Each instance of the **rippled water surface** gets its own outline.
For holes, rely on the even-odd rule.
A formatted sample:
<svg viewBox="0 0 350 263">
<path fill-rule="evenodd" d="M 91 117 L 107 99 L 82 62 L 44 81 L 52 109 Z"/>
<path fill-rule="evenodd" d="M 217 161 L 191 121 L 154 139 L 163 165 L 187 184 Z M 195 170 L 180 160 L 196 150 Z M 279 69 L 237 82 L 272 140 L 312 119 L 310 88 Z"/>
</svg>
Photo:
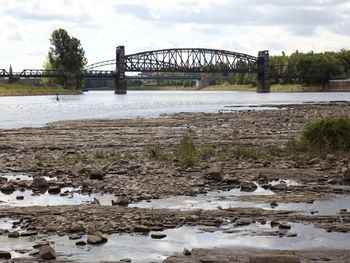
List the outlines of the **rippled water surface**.
<svg viewBox="0 0 350 263">
<path fill-rule="evenodd" d="M 243 110 L 247 109 L 251 106 L 258 106 L 276 104 L 290 104 L 310 102 L 346 101 L 350 101 L 350 93 L 341 92 L 327 93 L 272 93 L 260 94 L 253 92 L 215 91 L 129 91 L 127 95 L 115 95 L 113 91 L 90 91 L 80 95 L 68 95 L 60 96 L 60 101 L 56 101 L 56 96 L 34 96 L 0 97 L 0 128 L 36 127 L 45 125 L 46 123 L 61 120 L 115 118 L 155 117 L 165 113 L 188 112 L 216 112 L 226 110 Z M 255 110 L 262 109 L 254 107 Z"/>
</svg>

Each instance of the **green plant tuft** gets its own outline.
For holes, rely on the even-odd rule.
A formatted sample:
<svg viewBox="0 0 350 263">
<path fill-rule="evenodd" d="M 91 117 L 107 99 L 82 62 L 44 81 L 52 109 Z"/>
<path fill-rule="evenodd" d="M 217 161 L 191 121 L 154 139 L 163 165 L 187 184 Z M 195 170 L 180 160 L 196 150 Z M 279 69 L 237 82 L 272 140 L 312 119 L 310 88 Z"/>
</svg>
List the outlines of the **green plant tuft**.
<svg viewBox="0 0 350 263">
<path fill-rule="evenodd" d="M 182 163 L 187 166 L 193 166 L 198 162 L 199 154 L 192 140 L 189 136 L 184 136 L 180 141 L 180 142 L 175 148 L 175 152 L 174 150 L 175 155 L 180 161 Z"/>
<path fill-rule="evenodd" d="M 300 143 L 307 145 L 314 148 L 314 150 L 329 151 L 343 151 L 348 152 L 350 149 L 350 119 L 347 117 L 339 117 L 335 118 L 324 118 L 311 123 L 305 126 L 302 132 L 301 139 Z"/>
</svg>

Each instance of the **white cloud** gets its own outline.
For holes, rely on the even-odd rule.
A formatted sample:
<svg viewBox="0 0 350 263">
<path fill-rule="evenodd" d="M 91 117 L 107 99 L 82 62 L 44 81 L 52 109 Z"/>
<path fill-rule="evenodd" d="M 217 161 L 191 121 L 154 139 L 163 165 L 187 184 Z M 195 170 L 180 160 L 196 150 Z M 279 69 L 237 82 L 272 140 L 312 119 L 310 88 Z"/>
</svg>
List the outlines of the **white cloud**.
<svg viewBox="0 0 350 263">
<path fill-rule="evenodd" d="M 350 48 L 350 2 L 346 0 L 174 0 L 170 1 L 158 0 L 134 0 L 130 1 L 118 0 L 58 0 L 54 1 L 36 0 L 0 0 L 0 59 L 1 63 L 0 68 L 5 67 L 11 63 L 17 68 L 41 67 L 48 51 L 50 35 L 54 29 L 64 28 L 72 35 L 80 39 L 89 62 L 114 58 L 116 45 L 125 45 L 127 54 L 152 49 L 175 47 L 202 47 L 226 49 L 256 55 L 259 50 L 269 49 L 273 55 L 282 51 L 291 52 L 296 50 L 309 51 L 337 50 L 341 48 Z"/>
</svg>

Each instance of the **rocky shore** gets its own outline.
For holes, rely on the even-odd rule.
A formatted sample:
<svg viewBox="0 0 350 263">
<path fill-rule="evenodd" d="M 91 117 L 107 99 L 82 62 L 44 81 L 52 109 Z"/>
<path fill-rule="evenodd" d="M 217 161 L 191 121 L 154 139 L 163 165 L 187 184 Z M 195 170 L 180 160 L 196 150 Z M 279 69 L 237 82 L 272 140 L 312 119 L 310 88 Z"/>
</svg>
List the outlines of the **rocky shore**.
<svg viewBox="0 0 350 263">
<path fill-rule="evenodd" d="M 330 232 L 346 233 L 350 231 L 350 207 L 340 207 L 338 211 L 330 213 L 301 213 L 292 209 L 277 209 L 280 204 L 310 204 L 350 196 L 349 155 L 330 153 L 323 156 L 310 156 L 287 153 L 287 143 L 297 136 L 304 125 L 323 116 L 350 116 L 350 104 L 340 103 L 283 106 L 276 110 L 231 112 L 221 113 L 182 113 L 151 119 L 66 121 L 53 123 L 41 128 L 25 128 L 0 131 L 0 218 L 13 222 L 12 229 L 1 229 L 0 234 L 12 238 L 32 237 L 40 243 L 42 235 L 52 235 L 67 236 L 79 245 L 94 244 L 103 245 L 111 234 L 120 233 L 148 234 L 155 231 L 160 234 L 151 238 L 165 238 L 160 231 L 186 226 L 202 226 L 209 231 L 224 231 L 229 232 L 237 227 L 254 224 L 270 224 L 275 231 L 262 231 L 258 235 L 293 236 L 288 225 L 292 223 L 311 224 L 320 229 Z M 228 191 L 235 189 L 246 193 L 236 198 L 243 202 L 267 203 L 270 209 L 254 207 L 220 207 L 210 210 L 186 209 L 182 210 L 130 207 L 139 202 L 179 196 L 191 197 L 217 191 Z M 170 258 L 164 262 L 233 262 L 232 258 L 241 262 L 250 262 L 247 256 L 258 252 L 251 251 L 204 250 L 193 250 L 189 256 L 182 255 Z M 50 206 L 27 203 L 30 199 L 44 194 L 53 199 L 73 198 L 77 195 L 92 197 L 83 203 Z M 190 137 L 199 154 L 191 166 L 185 164 L 176 152 L 183 137 Z M 323 257 L 339 263 L 350 252 L 346 250 L 322 252 Z M 302 261 L 311 258 L 316 254 L 312 252 L 297 252 Z M 36 258 L 48 254 L 56 258 L 49 247 L 43 252 L 30 254 Z M 272 194 L 260 195 L 254 192 L 259 186 Z M 110 196 L 109 204 L 102 204 L 102 196 Z M 218 259 L 212 261 L 199 261 L 204 256 Z M 20 174 L 31 175 L 21 179 Z M 289 179 L 296 183 L 290 185 Z M 17 205 L 11 205 L 10 199 Z"/>
</svg>

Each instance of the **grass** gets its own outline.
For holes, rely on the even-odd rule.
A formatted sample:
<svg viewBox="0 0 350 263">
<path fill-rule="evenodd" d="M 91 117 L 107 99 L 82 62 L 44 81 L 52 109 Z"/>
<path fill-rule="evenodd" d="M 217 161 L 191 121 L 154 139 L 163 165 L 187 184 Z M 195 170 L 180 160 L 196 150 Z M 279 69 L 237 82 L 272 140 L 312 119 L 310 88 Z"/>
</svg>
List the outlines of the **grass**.
<svg viewBox="0 0 350 263">
<path fill-rule="evenodd" d="M 311 158 L 316 157 L 321 157 L 327 154 L 334 154 L 339 155 L 348 154 L 350 151 L 350 117 L 335 117 L 333 118 L 322 118 L 306 125 L 301 132 L 299 138 L 294 138 L 289 141 L 287 145 L 287 150 L 290 155 L 300 159 L 304 156 Z"/>
<path fill-rule="evenodd" d="M 175 154 L 176 158 L 180 160 L 180 162 L 186 166 L 193 166 L 198 162 L 198 158 L 199 156 L 198 151 L 192 140 L 189 136 L 183 136 L 178 145 L 175 147 L 174 154 Z"/>
<path fill-rule="evenodd" d="M 44 85 L 42 86 L 34 85 L 30 85 L 18 83 L 11 84 L 5 83 L 0 83 L 0 96 L 18 96 L 39 95 L 53 95 L 57 94 L 57 93 L 61 95 L 66 94 L 78 94 L 81 92 L 73 90 L 67 89 L 66 89 L 60 86 L 48 86 Z"/>
<path fill-rule="evenodd" d="M 288 84 L 286 85 L 271 85 L 271 91 L 274 92 L 314 92 L 321 91 L 322 86 L 307 86 L 296 84 Z M 256 92 L 256 87 L 249 85 L 236 85 L 224 84 L 222 85 L 210 85 L 199 90 L 204 91 L 247 91 Z M 145 86 L 141 87 L 130 87 L 129 90 L 158 90 L 169 91 L 173 90 L 190 91 L 194 91 L 198 89 L 194 86 L 190 87 L 176 86 Z"/>
</svg>

